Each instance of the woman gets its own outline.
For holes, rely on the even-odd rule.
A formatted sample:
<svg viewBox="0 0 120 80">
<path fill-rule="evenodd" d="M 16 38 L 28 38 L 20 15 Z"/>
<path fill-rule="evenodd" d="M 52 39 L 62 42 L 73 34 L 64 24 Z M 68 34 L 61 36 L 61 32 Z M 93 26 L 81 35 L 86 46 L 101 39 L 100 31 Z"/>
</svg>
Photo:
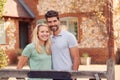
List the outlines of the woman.
<svg viewBox="0 0 120 80">
<path fill-rule="evenodd" d="M 18 63 L 17 68 L 18 69 L 22 69 L 25 65 L 27 62 L 31 70 L 51 70 L 51 57 L 50 53 L 51 55 L 50 46 L 50 37 L 49 39 L 50 35 L 50 31 L 49 28 L 45 25 L 38 24 L 35 28 L 33 32 L 32 42 L 25 47 L 22 53 L 22 55 Z M 28 80 L 43 80 L 43 78 L 41 79 L 35 79 L 31 78 Z"/>
</svg>

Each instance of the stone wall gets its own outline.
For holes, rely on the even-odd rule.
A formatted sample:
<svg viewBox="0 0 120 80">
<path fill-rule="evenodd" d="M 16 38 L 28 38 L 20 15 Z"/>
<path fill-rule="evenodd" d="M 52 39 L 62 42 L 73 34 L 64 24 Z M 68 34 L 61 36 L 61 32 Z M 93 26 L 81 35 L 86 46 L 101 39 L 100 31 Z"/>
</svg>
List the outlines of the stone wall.
<svg viewBox="0 0 120 80">
<path fill-rule="evenodd" d="M 4 25 L 5 32 L 6 36 L 5 35 L 6 39 L 6 43 L 4 44 L 0 44 L 0 49 L 3 49 L 5 51 L 9 58 L 9 64 L 12 64 L 16 62 L 16 54 L 15 53 L 16 49 L 18 49 L 19 40 L 18 39 L 19 35 L 18 37 L 19 32 L 18 34 L 18 28 L 17 24 L 18 24 L 15 19 L 11 19 L 9 18 L 5 20 Z"/>
<path fill-rule="evenodd" d="M 15 49 L 16 39 L 15 33 L 16 31 L 16 26 L 14 20 L 12 20 L 4 22 L 4 25 L 6 37 L 6 44 L 2 44 L 0 48 L 4 50 Z"/>
</svg>

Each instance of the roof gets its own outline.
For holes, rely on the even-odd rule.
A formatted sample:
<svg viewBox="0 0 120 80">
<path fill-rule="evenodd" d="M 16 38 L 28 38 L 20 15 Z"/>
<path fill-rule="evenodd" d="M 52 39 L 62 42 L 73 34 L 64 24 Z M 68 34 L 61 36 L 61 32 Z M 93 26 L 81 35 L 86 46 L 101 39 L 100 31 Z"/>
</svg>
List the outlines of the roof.
<svg viewBox="0 0 120 80">
<path fill-rule="evenodd" d="M 34 14 L 32 12 L 29 8 L 24 2 L 23 0 L 7 0 L 7 1 L 4 7 L 4 11 L 3 16 L 17 17 L 26 18 L 35 18 Z"/>
</svg>

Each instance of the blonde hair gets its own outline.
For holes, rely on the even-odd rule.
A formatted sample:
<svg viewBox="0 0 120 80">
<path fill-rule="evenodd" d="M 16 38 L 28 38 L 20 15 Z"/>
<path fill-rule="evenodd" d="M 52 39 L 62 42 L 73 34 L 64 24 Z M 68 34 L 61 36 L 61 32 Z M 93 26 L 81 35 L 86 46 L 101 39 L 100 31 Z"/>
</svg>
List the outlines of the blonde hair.
<svg viewBox="0 0 120 80">
<path fill-rule="evenodd" d="M 41 53 L 42 51 L 42 45 L 40 43 L 40 39 L 39 41 L 38 35 L 39 29 L 41 26 L 48 27 L 48 26 L 44 24 L 37 24 L 34 30 L 33 31 L 32 38 L 32 42 L 33 42 L 38 53 Z M 50 54 L 51 52 L 50 48 L 51 44 L 50 37 L 45 43 L 45 47 L 47 54 Z M 48 28 L 48 29 L 49 29 L 50 28 Z M 50 30 L 49 31 L 50 33 Z"/>
</svg>

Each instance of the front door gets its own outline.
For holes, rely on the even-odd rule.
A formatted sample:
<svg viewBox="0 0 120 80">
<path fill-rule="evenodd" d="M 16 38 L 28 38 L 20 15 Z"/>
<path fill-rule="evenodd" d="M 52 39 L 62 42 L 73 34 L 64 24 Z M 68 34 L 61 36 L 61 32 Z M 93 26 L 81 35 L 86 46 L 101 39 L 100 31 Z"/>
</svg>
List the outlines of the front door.
<svg viewBox="0 0 120 80">
<path fill-rule="evenodd" d="M 20 40 L 19 44 L 19 48 L 24 49 L 25 47 L 28 43 L 28 29 L 29 23 L 28 22 L 20 21 L 19 24 L 19 42 Z"/>
</svg>

